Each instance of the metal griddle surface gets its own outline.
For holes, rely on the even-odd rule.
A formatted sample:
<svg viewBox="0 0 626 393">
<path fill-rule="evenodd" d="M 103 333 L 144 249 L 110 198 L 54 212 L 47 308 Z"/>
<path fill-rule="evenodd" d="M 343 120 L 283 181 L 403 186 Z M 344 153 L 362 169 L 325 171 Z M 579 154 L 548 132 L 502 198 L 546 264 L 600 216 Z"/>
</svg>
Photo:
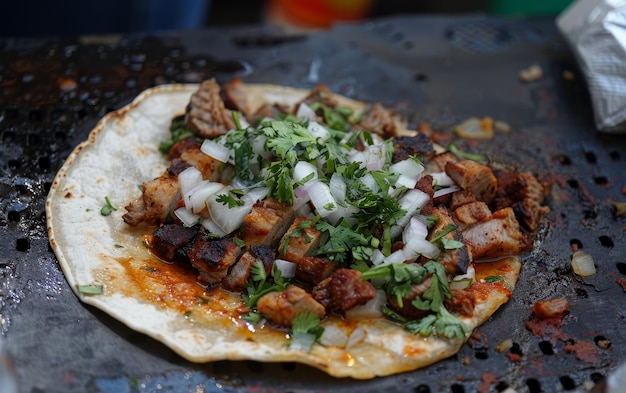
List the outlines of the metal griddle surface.
<svg viewBox="0 0 626 393">
<path fill-rule="evenodd" d="M 472 392 L 487 385 L 492 393 L 510 386 L 520 392 L 548 392 L 581 389 L 585 381 L 600 381 L 625 358 L 626 339 L 626 293 L 615 280 L 626 277 L 625 219 L 614 216 L 610 201 L 625 201 L 626 138 L 599 134 L 594 129 L 589 95 L 572 55 L 549 19 L 503 20 L 472 16 L 387 18 L 309 36 L 281 37 L 259 27 L 224 29 L 145 36 L 141 35 L 0 41 L 0 327 L 7 351 L 14 362 L 21 392 L 325 392 Z M 439 131 L 451 133 L 453 125 L 471 116 L 489 116 L 512 125 L 510 133 L 498 133 L 494 140 L 461 147 L 489 152 L 494 161 L 553 178 L 549 222 L 542 230 L 535 252 L 526 257 L 519 285 L 511 301 L 478 330 L 480 340 L 464 346 L 458 355 L 422 370 L 369 381 L 330 378 L 318 371 L 301 365 L 226 361 L 197 365 L 184 361 L 161 344 L 131 330 L 100 311 L 80 303 L 69 288 L 47 243 L 44 201 L 54 175 L 72 149 L 84 138 L 102 115 L 127 103 L 145 88 L 169 82 L 197 82 L 212 75 L 222 82 L 239 75 L 249 82 L 269 82 L 309 88 L 322 81 L 338 92 L 364 101 L 379 101 L 407 115 L 412 125 L 427 122 Z M 563 295 L 571 304 L 570 314 L 564 318 L 561 339 L 550 333 L 532 334 L 526 327 L 533 302 Z M 568 267 L 573 242 L 595 257 L 598 274 L 582 282 Z M 534 63 L 543 67 L 544 78 L 530 83 L 519 82 L 518 72 Z M 513 349 L 500 354 L 495 347 L 506 338 L 513 339 Z M 587 347 L 590 353 L 570 351 Z"/>
</svg>

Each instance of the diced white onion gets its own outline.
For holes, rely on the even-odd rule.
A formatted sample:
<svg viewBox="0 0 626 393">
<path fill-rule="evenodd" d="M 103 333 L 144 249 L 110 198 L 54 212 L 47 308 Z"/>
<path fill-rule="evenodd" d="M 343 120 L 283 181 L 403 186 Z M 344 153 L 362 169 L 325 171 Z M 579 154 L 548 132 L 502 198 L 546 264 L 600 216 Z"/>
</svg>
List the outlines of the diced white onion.
<svg viewBox="0 0 626 393">
<path fill-rule="evenodd" d="M 360 326 L 356 328 L 355 328 L 350 335 L 346 344 L 346 349 L 349 349 L 354 346 L 357 345 L 364 340 L 365 340 L 366 336 L 366 332 L 364 328 Z"/>
<path fill-rule="evenodd" d="M 379 145 L 368 146 L 365 151 L 365 159 L 364 163 L 366 168 L 371 171 L 376 171 L 381 170 L 384 166 L 386 159 L 385 149 L 385 145 L 381 144 Z"/>
<path fill-rule="evenodd" d="M 378 249 L 374 249 L 372 259 L 372 264 L 375 265 L 379 265 L 383 263 L 385 258 L 384 254 Z"/>
<path fill-rule="evenodd" d="M 336 200 L 341 201 L 345 201 L 346 197 L 346 191 L 347 187 L 344 179 L 341 175 L 337 173 L 333 173 L 330 180 L 329 186 L 331 193 Z"/>
<path fill-rule="evenodd" d="M 427 225 L 423 221 L 416 217 L 412 217 L 408 224 L 405 228 L 403 232 L 403 242 L 406 243 L 409 239 L 413 238 L 417 238 L 426 239 L 428 235 L 428 229 Z"/>
<path fill-rule="evenodd" d="M 302 352 L 309 352 L 314 344 L 316 337 L 314 334 L 308 333 L 300 333 L 293 336 L 292 340 L 289 345 L 289 349 L 292 350 Z"/>
<path fill-rule="evenodd" d="M 209 232 L 209 233 L 222 237 L 227 235 L 212 219 L 208 218 L 203 220 L 202 221 L 202 226 L 206 228 Z"/>
<path fill-rule="evenodd" d="M 465 289 L 472 285 L 475 280 L 475 270 L 473 265 L 469 265 L 467 271 L 465 274 L 455 276 L 450 283 L 450 289 Z"/>
<path fill-rule="evenodd" d="M 397 180 L 395 184 L 396 187 L 405 187 L 408 189 L 413 189 L 415 186 L 417 182 L 417 178 L 409 176 L 404 175 L 400 174 L 402 175 L 399 175 Z M 390 187 L 390 192 L 392 192 L 392 190 Z"/>
<path fill-rule="evenodd" d="M 584 251 L 579 250 L 574 252 L 571 259 L 571 265 L 574 273 L 582 277 L 590 276 L 596 274 L 596 270 L 594 262 L 592 256 Z"/>
<path fill-rule="evenodd" d="M 308 132 L 313 136 L 313 137 L 321 139 L 323 141 L 327 141 L 331 136 L 330 132 L 326 127 L 319 123 L 315 121 L 310 121 L 307 127 Z"/>
<path fill-rule="evenodd" d="M 424 171 L 424 167 L 414 159 L 409 158 L 398 162 L 393 164 L 389 168 L 391 172 L 402 175 L 417 179 L 422 172 Z"/>
<path fill-rule="evenodd" d="M 218 197 L 229 190 L 229 187 L 225 187 L 222 191 L 212 194 L 207 200 L 207 205 L 211 219 L 217 224 L 224 233 L 231 233 L 240 227 L 243 222 L 246 215 L 250 213 L 253 207 L 253 203 L 246 203 L 242 206 L 229 207 L 217 201 Z"/>
<path fill-rule="evenodd" d="M 383 264 L 388 265 L 386 264 L 402 263 L 406 261 L 407 261 L 407 256 L 404 249 L 400 249 L 395 251 L 389 255 L 384 259 Z"/>
<path fill-rule="evenodd" d="M 184 196 L 185 207 L 189 209 L 195 213 L 200 213 L 206 206 L 206 202 L 208 197 L 224 188 L 224 186 L 220 183 L 214 182 L 210 182 L 207 180 L 203 180 L 197 185 L 187 193 Z"/>
<path fill-rule="evenodd" d="M 256 154 L 261 156 L 264 160 L 269 161 L 272 156 L 272 152 L 268 150 L 266 150 L 265 145 L 267 139 L 265 135 L 258 135 L 252 142 L 252 151 Z"/>
<path fill-rule="evenodd" d="M 365 186 L 373 192 L 375 192 L 375 193 L 380 191 L 380 188 L 377 183 L 375 179 L 370 173 L 367 173 L 359 179 Z"/>
<path fill-rule="evenodd" d="M 195 214 L 189 210 L 183 207 L 182 207 L 175 210 L 174 213 L 181 221 L 185 227 L 191 227 L 196 225 L 201 222 L 201 217 Z"/>
<path fill-rule="evenodd" d="M 455 185 L 453 185 L 448 187 L 442 188 L 434 192 L 433 197 L 434 198 L 436 198 L 461 190 L 461 188 Z"/>
<path fill-rule="evenodd" d="M 342 329 L 336 326 L 332 325 L 324 326 L 324 331 L 320 338 L 320 343 L 325 346 L 344 347 L 346 346 L 348 339 L 346 332 Z"/>
<path fill-rule="evenodd" d="M 359 209 L 353 206 L 348 206 L 338 205 L 337 208 L 325 217 L 327 221 L 334 225 L 336 225 L 341 219 L 345 219 L 346 221 L 352 225 L 356 223 L 356 220 L 352 217 L 355 213 L 359 211 Z"/>
<path fill-rule="evenodd" d="M 380 318 L 384 317 L 384 316 L 381 310 L 382 306 L 387 303 L 387 297 L 385 291 L 381 290 L 377 290 L 377 296 L 364 304 L 355 306 L 345 312 L 346 319 L 354 320 L 363 319 L 371 319 Z"/>
<path fill-rule="evenodd" d="M 210 139 L 205 139 L 201 146 L 201 151 L 213 158 L 219 161 L 225 163 L 229 161 L 230 155 L 230 151 L 227 147 L 222 144 Z"/>
<path fill-rule="evenodd" d="M 269 188 L 267 187 L 257 187 L 259 188 L 254 188 L 247 191 L 246 194 L 240 198 L 246 202 L 253 203 L 253 204 L 264 199 L 265 199 L 269 192 Z"/>
<path fill-rule="evenodd" d="M 299 104 L 298 109 L 296 113 L 296 117 L 300 118 L 304 118 L 306 119 L 310 122 L 314 122 L 317 120 L 317 116 L 314 110 L 309 106 L 305 103 L 303 102 Z"/>
<path fill-rule="evenodd" d="M 277 268 L 281 273 L 281 277 L 286 278 L 291 278 L 295 276 L 296 268 L 297 268 L 297 264 L 286 260 L 280 259 L 276 259 L 274 262 Z"/>
<path fill-rule="evenodd" d="M 309 182 L 318 179 L 318 172 L 316 166 L 308 162 L 304 161 L 300 161 L 295 165 L 293 173 L 293 177 L 296 182 L 300 182 L 308 176 L 313 175 L 311 179 L 306 182 Z"/>
<path fill-rule="evenodd" d="M 178 174 L 178 181 L 182 196 L 185 195 L 200 182 L 203 180 L 202 174 L 196 167 L 190 166 L 192 167 L 187 168 Z"/>
<path fill-rule="evenodd" d="M 422 255 L 430 259 L 436 259 L 440 252 L 440 249 L 436 245 L 425 239 L 416 237 L 410 237 L 405 244 L 404 250 L 406 250 L 407 260 L 415 260 L 418 255 Z"/>
<path fill-rule="evenodd" d="M 243 114 L 239 113 L 239 122 L 241 126 L 242 129 L 246 129 L 251 126 L 250 125 L 250 124 L 246 119 Z"/>
<path fill-rule="evenodd" d="M 405 194 L 401 196 L 399 200 L 400 208 L 408 212 L 402 217 L 398 220 L 397 225 L 403 227 L 408 224 L 411 217 L 418 213 L 420 209 L 424 207 L 430 200 L 430 196 L 426 193 L 418 189 L 411 189 L 407 190 Z"/>
<path fill-rule="evenodd" d="M 337 202 L 331 194 L 329 186 L 324 183 L 320 181 L 314 181 L 309 188 L 309 195 L 312 202 L 317 212 L 321 217 L 325 217 L 329 215 L 334 211 L 338 209 L 338 205 Z"/>
<path fill-rule="evenodd" d="M 433 179 L 433 185 L 437 185 L 441 187 L 445 187 L 455 185 L 454 181 L 444 172 L 437 172 L 433 173 L 430 173 Z"/>
</svg>

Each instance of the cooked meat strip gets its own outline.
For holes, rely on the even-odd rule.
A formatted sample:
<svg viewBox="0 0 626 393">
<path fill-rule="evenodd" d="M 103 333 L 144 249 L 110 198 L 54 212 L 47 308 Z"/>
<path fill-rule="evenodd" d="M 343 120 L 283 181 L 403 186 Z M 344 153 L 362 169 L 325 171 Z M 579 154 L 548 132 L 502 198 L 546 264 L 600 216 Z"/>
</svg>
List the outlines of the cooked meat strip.
<svg viewBox="0 0 626 393">
<path fill-rule="evenodd" d="M 257 310 L 271 321 L 281 326 L 290 327 L 294 318 L 302 312 L 317 314 L 320 318 L 325 316 L 325 308 L 319 303 L 307 292 L 303 289 L 294 285 L 289 285 L 283 292 L 271 292 L 258 299 L 257 306 Z"/>
<path fill-rule="evenodd" d="M 440 172 L 445 171 L 446 163 L 451 162 L 457 163 L 460 161 L 457 156 L 450 152 L 446 151 L 447 152 L 439 153 L 432 157 L 428 164 L 434 172 Z"/>
<path fill-rule="evenodd" d="M 166 170 L 164 174 L 159 177 L 142 184 L 142 196 L 138 199 L 125 207 L 127 211 L 123 216 L 124 221 L 130 225 L 136 225 L 143 221 L 149 225 L 157 225 L 166 222 L 168 216 L 174 209 L 180 197 L 180 193 L 177 176 L 172 175 Z"/>
<path fill-rule="evenodd" d="M 366 130 L 380 134 L 388 138 L 393 137 L 397 137 L 397 127 L 392 115 L 392 111 L 386 108 L 379 103 L 375 103 L 367 108 L 363 114 L 356 128 L 363 128 Z"/>
<path fill-rule="evenodd" d="M 495 208 L 500 209 L 508 206 L 512 207 L 521 226 L 525 229 L 531 232 L 535 232 L 538 227 L 540 217 L 548 213 L 550 208 L 542 205 L 545 197 L 545 192 L 544 188 L 538 180 L 530 173 L 519 173 L 509 170 L 502 170 L 497 172 L 498 190 L 494 200 Z"/>
<path fill-rule="evenodd" d="M 445 171 L 450 178 L 460 187 L 465 190 L 470 190 L 478 200 L 490 204 L 496 194 L 497 188 L 497 180 L 490 167 L 471 160 L 464 160 L 458 163 L 452 162 L 446 162 Z"/>
<path fill-rule="evenodd" d="M 466 289 L 451 289 L 451 298 L 447 299 L 444 303 L 447 310 L 451 313 L 455 315 L 466 316 L 472 316 L 474 312 L 475 304 L 475 295 L 473 291 Z"/>
<path fill-rule="evenodd" d="M 291 225 L 295 217 L 293 207 L 282 204 L 275 199 L 269 199 L 258 202 L 254 205 L 251 213 L 245 216 L 241 238 L 246 245 L 269 245 L 275 248 L 283 235 Z"/>
<path fill-rule="evenodd" d="M 171 161 L 177 159 L 179 159 L 182 153 L 187 150 L 192 146 L 196 145 L 200 145 L 196 136 L 190 136 L 179 140 L 173 144 L 168 153 L 168 159 Z"/>
<path fill-rule="evenodd" d="M 467 246 L 468 246 L 475 261 L 482 258 L 492 258 L 516 255 L 532 246 L 532 238 L 522 233 L 512 208 L 503 208 L 493 213 L 491 219 L 474 225 L 469 227 L 462 232 L 463 238 Z"/>
<path fill-rule="evenodd" d="M 279 247 L 279 254 L 281 257 L 291 261 L 295 261 L 305 256 L 309 255 L 319 247 L 321 235 L 320 231 L 310 225 L 311 221 L 305 217 L 296 217 L 291 225 L 282 238 Z"/>
<path fill-rule="evenodd" d="M 472 255 L 466 246 L 459 248 L 444 250 L 440 253 L 439 260 L 444 265 L 446 273 L 453 275 L 466 273 L 470 262 L 472 261 Z M 427 239 L 431 240 L 450 225 L 456 225 L 448 209 L 443 206 L 438 206 L 433 209 L 433 214 L 437 219 L 436 223 L 430 231 Z M 462 233 L 457 229 L 443 236 L 448 240 L 463 241 Z"/>
<path fill-rule="evenodd" d="M 460 190 L 453 193 L 451 199 L 449 203 L 449 208 L 452 212 L 463 205 L 477 201 L 477 200 L 473 193 L 469 190 Z"/>
<path fill-rule="evenodd" d="M 204 179 L 212 181 L 219 181 L 221 176 L 220 169 L 222 167 L 223 163 L 217 160 L 201 151 L 201 144 L 196 144 L 191 146 L 180 154 L 180 160 L 181 160 L 198 169 L 202 174 Z"/>
<path fill-rule="evenodd" d="M 453 216 L 455 221 L 459 226 L 462 231 L 466 226 L 491 219 L 492 214 L 487 204 L 481 201 L 476 201 L 470 203 L 464 204 L 453 211 Z"/>
<path fill-rule="evenodd" d="M 251 110 L 247 98 L 247 94 L 243 80 L 238 77 L 234 77 L 226 84 L 221 87 L 220 94 L 225 107 L 227 109 L 241 112 L 247 119 L 251 114 Z"/>
<path fill-rule="evenodd" d="M 174 158 L 171 162 L 170 166 L 167 168 L 167 172 L 172 176 L 176 176 L 177 177 L 181 172 L 190 167 L 190 166 L 187 162 L 183 161 L 178 158 Z"/>
<path fill-rule="evenodd" d="M 219 283 L 227 274 L 230 267 L 236 262 L 240 255 L 242 250 L 234 241 L 232 237 L 226 237 L 218 239 L 212 238 L 202 231 L 195 239 L 192 248 L 189 253 L 190 262 L 199 272 L 199 279 L 201 282 L 209 285 Z"/>
<path fill-rule="evenodd" d="M 427 315 L 430 311 L 421 310 L 413 306 L 411 303 L 414 299 L 421 296 L 429 289 L 432 284 L 433 279 L 431 274 L 426 274 L 420 284 L 412 285 L 408 294 L 402 298 L 402 302 L 401 305 L 395 295 L 388 295 L 388 300 L 390 308 L 407 318 L 411 319 L 415 319 L 423 317 Z"/>
<path fill-rule="evenodd" d="M 203 82 L 195 93 L 192 94 L 187 110 L 185 120 L 185 127 L 197 135 L 204 138 L 214 138 L 224 134 L 235 127 L 230 110 L 226 109 L 220 95 L 220 87 L 214 79 L 210 79 Z"/>
<path fill-rule="evenodd" d="M 239 259 L 231 268 L 227 275 L 222 281 L 221 285 L 226 289 L 234 291 L 241 291 L 246 289 L 246 285 L 251 273 L 251 268 L 256 261 L 259 260 L 263 263 L 266 273 L 269 274 L 276 257 L 276 253 L 275 250 L 268 246 L 260 246 L 252 245 L 247 249 Z"/>
<path fill-rule="evenodd" d="M 431 175 L 426 174 L 421 177 L 417 182 L 414 189 L 419 189 L 427 194 L 431 197 L 424 207 L 421 208 L 420 213 L 424 215 L 431 215 L 433 210 L 435 200 L 432 199 L 434 194 L 433 179 Z"/>
<path fill-rule="evenodd" d="M 166 224 L 154 230 L 150 243 L 150 250 L 158 257 L 169 262 L 173 262 L 179 254 L 177 252 L 180 248 L 192 242 L 199 231 L 199 226 L 190 227 L 186 227 L 176 224 Z"/>
<path fill-rule="evenodd" d="M 540 319 L 553 318 L 563 318 L 569 311 L 570 305 L 566 298 L 562 297 L 557 297 L 559 298 L 554 298 L 543 301 L 539 301 L 534 304 L 532 308 L 532 311 L 535 316 Z"/>
<path fill-rule="evenodd" d="M 410 156 L 429 157 L 435 153 L 431 139 L 426 134 L 419 133 L 414 136 L 401 136 L 394 138 L 393 143 L 394 150 L 392 158 L 392 162 L 402 161 L 409 158 Z"/>
<path fill-rule="evenodd" d="M 255 110 L 247 119 L 251 124 L 255 125 L 259 123 L 259 121 L 267 117 L 272 118 L 278 118 L 282 114 L 286 114 L 290 113 L 289 108 L 283 105 L 276 103 L 273 104 L 269 103 L 265 103 Z"/>
<path fill-rule="evenodd" d="M 336 262 L 323 257 L 309 256 L 304 256 L 292 262 L 297 264 L 295 275 L 296 277 L 304 282 L 316 284 L 327 278 L 336 270 L 338 266 Z"/>
<path fill-rule="evenodd" d="M 320 303 L 329 311 L 346 311 L 357 305 L 365 304 L 367 301 L 376 297 L 376 289 L 370 282 L 361 280 L 361 273 L 356 270 L 344 268 L 339 268 L 333 272 L 331 276 L 323 280 L 313 288 L 312 294 L 315 299 Z"/>
<path fill-rule="evenodd" d="M 337 106 L 337 102 L 332 92 L 329 87 L 323 84 L 319 84 L 315 86 L 301 102 L 303 102 L 310 106 L 313 103 L 320 103 L 328 107 L 333 108 Z M 322 115 L 321 111 L 317 115 Z"/>
</svg>

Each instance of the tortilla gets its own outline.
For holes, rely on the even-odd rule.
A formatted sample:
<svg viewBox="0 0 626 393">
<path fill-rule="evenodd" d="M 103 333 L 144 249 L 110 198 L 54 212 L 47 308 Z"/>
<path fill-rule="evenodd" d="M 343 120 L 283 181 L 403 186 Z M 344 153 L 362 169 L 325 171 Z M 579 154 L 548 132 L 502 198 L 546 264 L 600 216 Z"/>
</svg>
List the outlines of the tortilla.
<svg viewBox="0 0 626 393">
<path fill-rule="evenodd" d="M 428 337 L 410 334 L 401 325 L 384 319 L 353 321 L 331 316 L 323 320 L 322 326 L 335 326 L 352 338 L 347 348 L 317 345 L 308 353 L 288 349 L 288 332 L 269 328 L 258 329 L 233 316 L 242 313 L 240 295 L 219 289 L 206 296 L 206 289 L 197 283 L 197 272 L 183 266 L 165 263 L 150 254 L 143 242 L 153 229 L 143 225 L 131 228 L 122 219 L 124 205 L 142 195 L 139 185 L 160 175 L 169 164 L 158 148 L 159 142 L 168 138 L 171 118 L 182 114 L 197 85 L 168 85 L 153 88 L 141 94 L 129 105 L 104 117 L 90 134 L 88 139 L 76 147 L 54 179 L 46 204 L 50 244 L 71 287 L 80 300 L 102 310 L 131 328 L 162 342 L 181 356 L 193 362 L 246 359 L 267 362 L 293 361 L 309 365 L 336 377 L 366 379 L 398 373 L 426 366 L 455 354 L 463 343 L 463 339 L 451 340 L 432 335 Z M 476 282 L 472 285 L 478 299 L 473 316 L 460 318 L 470 331 L 489 319 L 500 305 L 508 301 L 519 275 L 521 264 L 519 257 L 513 256 L 493 262 L 476 264 Z M 308 91 L 271 85 L 250 85 L 253 106 L 267 100 L 292 105 L 303 97 Z M 117 210 L 104 217 L 100 212 L 106 196 Z M 361 109 L 364 104 L 341 97 L 342 104 Z M 492 282 L 484 278 L 499 275 L 503 280 Z M 87 293 L 95 288 L 95 294 Z"/>
</svg>

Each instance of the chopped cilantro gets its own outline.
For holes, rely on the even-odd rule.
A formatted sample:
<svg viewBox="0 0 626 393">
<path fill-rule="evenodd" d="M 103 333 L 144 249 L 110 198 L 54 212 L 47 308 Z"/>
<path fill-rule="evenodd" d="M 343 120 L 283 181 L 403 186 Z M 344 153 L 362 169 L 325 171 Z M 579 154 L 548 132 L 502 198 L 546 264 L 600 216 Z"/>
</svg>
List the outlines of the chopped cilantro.
<svg viewBox="0 0 626 393">
<path fill-rule="evenodd" d="M 293 350 L 297 350 L 309 352 L 314 342 L 318 341 L 325 329 L 319 325 L 320 321 L 320 317 L 313 313 L 301 312 L 296 315 L 292 321 L 292 334 L 291 341 L 288 347 Z"/>
<path fill-rule="evenodd" d="M 448 146 L 448 150 L 457 156 L 461 158 L 478 162 L 486 162 L 487 158 L 483 155 L 464 152 L 457 147 L 454 143 L 450 143 Z"/>
<path fill-rule="evenodd" d="M 173 121 L 170 127 L 170 139 L 165 140 L 160 142 L 159 146 L 159 150 L 164 154 L 168 154 L 174 144 L 179 141 L 193 135 L 192 132 L 184 128 L 184 118 L 182 119 L 177 119 Z"/>
<path fill-rule="evenodd" d="M 112 204 L 108 196 L 105 196 L 104 201 L 105 199 L 105 205 L 101 208 L 100 212 L 102 216 L 107 216 L 111 214 L 115 211 L 117 211 L 117 210 Z"/>
<path fill-rule="evenodd" d="M 98 295 L 103 293 L 104 289 L 102 284 L 91 284 L 89 285 L 78 285 L 77 289 L 79 293 L 86 295 Z"/>
<path fill-rule="evenodd" d="M 227 206 L 231 209 L 236 207 L 240 207 L 244 205 L 244 201 L 236 197 L 237 193 L 236 190 L 231 190 L 227 192 L 228 193 L 218 195 L 216 201 L 223 204 Z"/>
</svg>

